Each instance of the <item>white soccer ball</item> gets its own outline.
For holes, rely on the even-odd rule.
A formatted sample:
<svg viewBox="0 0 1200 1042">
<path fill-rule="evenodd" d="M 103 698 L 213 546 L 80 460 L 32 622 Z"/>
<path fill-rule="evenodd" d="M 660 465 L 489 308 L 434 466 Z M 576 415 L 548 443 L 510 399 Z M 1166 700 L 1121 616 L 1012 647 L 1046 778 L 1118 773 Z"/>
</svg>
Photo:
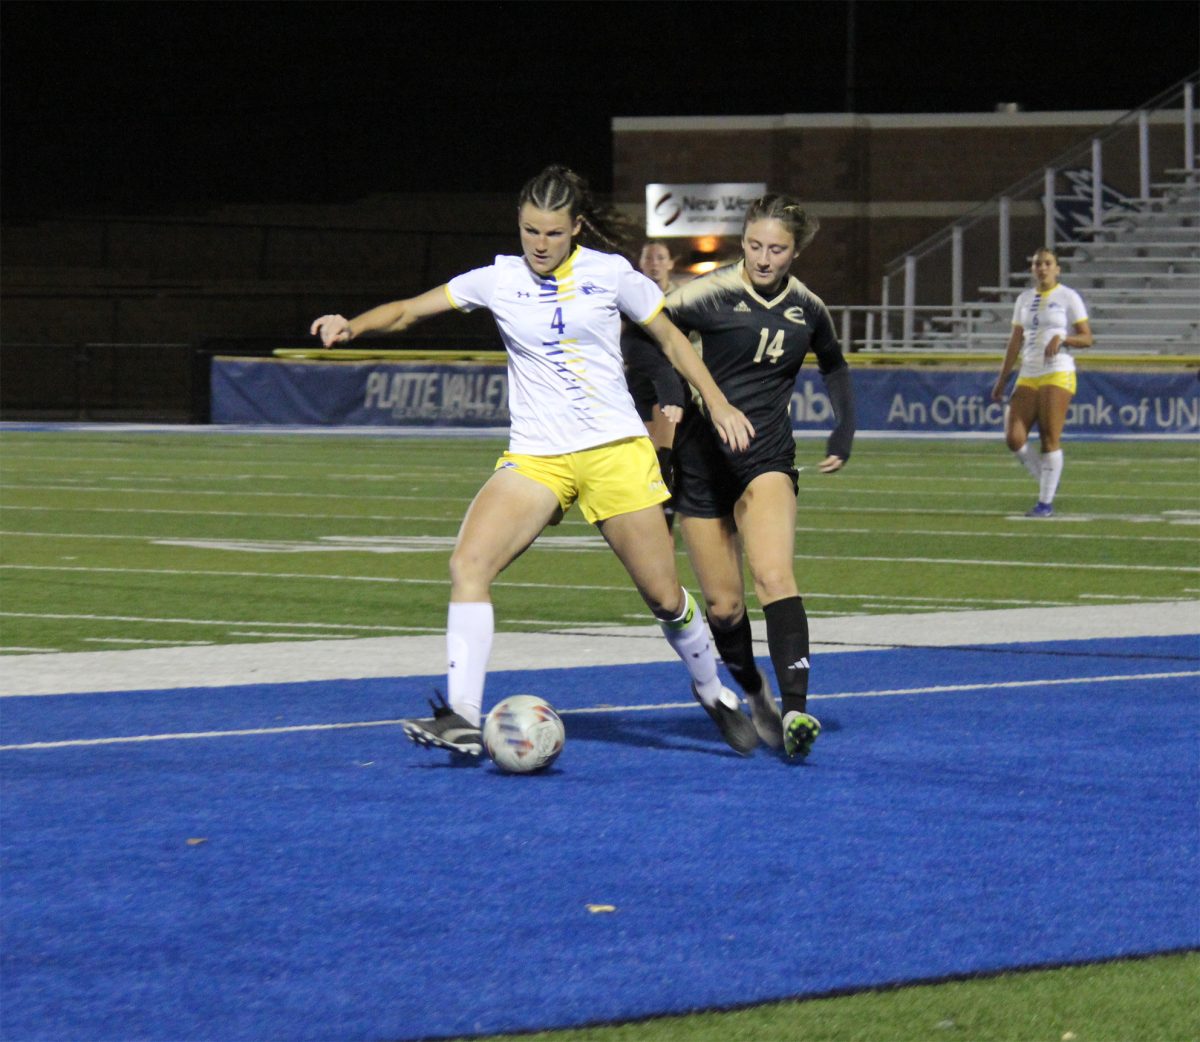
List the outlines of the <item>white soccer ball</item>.
<svg viewBox="0 0 1200 1042">
<path fill-rule="evenodd" d="M 504 771 L 514 773 L 528 773 L 544 769 L 554 762 L 565 744 L 565 729 L 556 711 L 543 699 L 530 695 L 514 695 L 499 702 L 487 716 L 482 733 L 484 746 L 491 759 Z"/>
</svg>

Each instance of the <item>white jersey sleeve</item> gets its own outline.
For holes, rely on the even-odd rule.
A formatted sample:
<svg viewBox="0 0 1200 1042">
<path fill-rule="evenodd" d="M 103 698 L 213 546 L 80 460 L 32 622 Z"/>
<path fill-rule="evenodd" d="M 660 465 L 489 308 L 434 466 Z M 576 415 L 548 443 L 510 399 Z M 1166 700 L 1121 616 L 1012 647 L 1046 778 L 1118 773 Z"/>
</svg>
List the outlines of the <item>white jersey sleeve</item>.
<svg viewBox="0 0 1200 1042">
<path fill-rule="evenodd" d="M 481 307 L 490 307 L 497 282 L 497 264 L 472 270 L 454 277 L 445 285 L 447 296 L 453 308 L 463 312 L 469 312 Z"/>
<path fill-rule="evenodd" d="M 644 325 L 652 320 L 664 307 L 664 295 L 657 285 L 645 275 L 628 266 L 628 270 L 621 270 L 618 277 L 617 305 L 621 312 L 638 324 Z"/>
</svg>

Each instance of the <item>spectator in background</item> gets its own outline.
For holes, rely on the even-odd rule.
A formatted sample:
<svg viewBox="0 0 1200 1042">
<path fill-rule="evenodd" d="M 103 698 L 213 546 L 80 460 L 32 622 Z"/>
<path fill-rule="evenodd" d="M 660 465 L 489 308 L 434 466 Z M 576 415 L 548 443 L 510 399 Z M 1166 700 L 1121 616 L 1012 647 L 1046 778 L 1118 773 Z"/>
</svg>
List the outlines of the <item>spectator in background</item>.
<svg viewBox="0 0 1200 1042">
<path fill-rule="evenodd" d="M 1058 282 L 1061 272 L 1057 255 L 1052 249 L 1044 247 L 1035 252 L 1030 264 L 1035 286 L 1021 293 L 1015 304 L 1010 338 L 1001 368 L 991 393 L 995 402 L 1003 401 L 1006 384 L 1019 355 L 1020 365 L 1016 383 L 1005 411 L 1005 436 L 1007 446 L 1039 484 L 1038 500 L 1025 516 L 1033 518 L 1053 517 L 1053 504 L 1063 469 L 1061 436 L 1070 403 L 1076 391 L 1076 365 L 1070 350 L 1092 347 L 1093 340 L 1084 303 L 1078 293 Z M 1036 422 L 1039 432 L 1040 456 L 1031 455 L 1028 444 L 1029 431 Z"/>
<path fill-rule="evenodd" d="M 832 475 L 848 462 L 855 430 L 854 403 L 850 374 L 825 304 L 789 272 L 794 259 L 814 238 L 818 225 L 791 196 L 771 194 L 752 202 L 744 218 L 741 259 L 677 288 L 667 297 L 667 312 L 684 333 L 699 333 L 706 366 L 729 401 L 744 411 L 757 433 L 748 451 L 734 455 L 714 437 L 700 405 L 690 403 L 675 438 L 676 509 L 688 554 L 707 604 L 709 624 L 719 653 L 749 700 L 756 729 L 764 742 L 794 758 L 805 759 L 820 732 L 820 722 L 808 712 L 809 642 L 807 615 L 793 574 L 798 482 L 790 407 L 798 371 L 809 349 L 814 352 L 837 421 L 818 471 Z M 782 717 L 766 675 L 756 666 L 745 600 L 743 552 L 765 617 L 769 652 L 782 700 Z"/>
<path fill-rule="evenodd" d="M 508 352 L 510 445 L 467 510 L 450 561 L 451 586 L 447 633 L 448 699 L 428 718 L 405 720 L 403 730 L 413 742 L 475 757 L 480 756 L 483 694 L 494 624 L 491 583 L 576 501 L 616 554 L 692 677 L 692 690 L 731 747 L 745 755 L 757 744 L 753 724 L 740 710 L 737 696 L 720 684 L 714 652 L 692 597 L 679 584 L 672 542 L 659 505 L 668 497 L 653 451 L 626 389 L 619 352 L 620 313 L 644 328 L 703 397 L 719 441 L 741 452 L 755 433 L 744 415 L 729 404 L 688 342 L 662 312 L 662 291 L 615 252 L 621 245 L 614 219 L 594 203 L 585 181 L 569 169 L 552 165 L 525 184 L 517 203 L 522 256 L 504 256 L 411 299 L 380 305 L 348 321 L 341 315 L 322 315 L 310 327 L 327 347 L 373 332 L 399 332 L 438 313 L 490 308 Z"/>
<path fill-rule="evenodd" d="M 672 448 L 676 425 L 682 418 L 684 406 L 690 393 L 687 385 L 658 346 L 627 323 L 622 329 L 621 348 L 627 383 L 637 411 L 654 446 L 662 475 L 669 491 L 673 490 Z M 638 266 L 642 273 L 656 283 L 664 294 L 670 291 L 675 260 L 666 244 L 660 240 L 648 240 L 642 247 L 639 255 Z M 664 506 L 668 527 L 672 526 L 674 518 L 673 504 L 669 500 Z"/>
</svg>

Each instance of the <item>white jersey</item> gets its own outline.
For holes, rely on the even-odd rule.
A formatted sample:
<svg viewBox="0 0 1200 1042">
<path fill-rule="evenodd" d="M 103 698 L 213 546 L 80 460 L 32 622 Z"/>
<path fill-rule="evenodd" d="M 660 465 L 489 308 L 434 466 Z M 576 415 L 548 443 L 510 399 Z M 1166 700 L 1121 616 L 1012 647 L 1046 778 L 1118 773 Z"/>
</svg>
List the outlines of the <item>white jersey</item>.
<svg viewBox="0 0 1200 1042">
<path fill-rule="evenodd" d="M 1066 347 L 1060 346 L 1057 354 L 1047 361 L 1044 354 L 1046 346 L 1055 335 L 1064 338 L 1073 332 L 1076 323 L 1088 320 L 1084 303 L 1078 292 L 1058 283 L 1050 290 L 1043 293 L 1034 288 L 1026 290 L 1016 300 L 1012 322 L 1013 326 L 1023 329 L 1024 337 L 1020 353 L 1021 361 L 1019 378 L 1036 377 L 1056 372 L 1073 372 L 1076 368 L 1074 358 Z"/>
<path fill-rule="evenodd" d="M 521 256 L 497 256 L 493 264 L 453 277 L 445 287 L 451 304 L 463 312 L 486 306 L 493 314 L 508 353 L 510 451 L 534 455 L 554 455 L 574 452 L 646 433 L 626 385 L 620 346 L 621 313 L 642 325 L 652 320 L 663 307 L 663 294 L 655 284 L 619 256 L 579 247 L 549 276 L 537 276 Z"/>
</svg>

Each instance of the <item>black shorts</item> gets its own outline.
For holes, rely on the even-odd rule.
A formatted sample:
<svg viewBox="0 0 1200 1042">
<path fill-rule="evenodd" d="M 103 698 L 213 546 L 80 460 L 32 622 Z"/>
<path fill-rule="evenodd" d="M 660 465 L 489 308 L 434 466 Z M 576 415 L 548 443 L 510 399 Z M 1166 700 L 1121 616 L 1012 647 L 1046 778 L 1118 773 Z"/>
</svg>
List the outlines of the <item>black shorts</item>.
<svg viewBox="0 0 1200 1042">
<path fill-rule="evenodd" d="M 780 472 L 790 476 L 794 491 L 798 489 L 798 472 L 795 466 L 795 443 L 789 425 L 786 431 L 760 432 L 744 453 L 735 453 L 726 447 L 706 417 L 693 408 L 678 427 L 673 447 L 674 481 L 674 508 L 678 514 L 703 518 L 731 517 L 736 502 L 753 479 L 764 473 Z"/>
</svg>

